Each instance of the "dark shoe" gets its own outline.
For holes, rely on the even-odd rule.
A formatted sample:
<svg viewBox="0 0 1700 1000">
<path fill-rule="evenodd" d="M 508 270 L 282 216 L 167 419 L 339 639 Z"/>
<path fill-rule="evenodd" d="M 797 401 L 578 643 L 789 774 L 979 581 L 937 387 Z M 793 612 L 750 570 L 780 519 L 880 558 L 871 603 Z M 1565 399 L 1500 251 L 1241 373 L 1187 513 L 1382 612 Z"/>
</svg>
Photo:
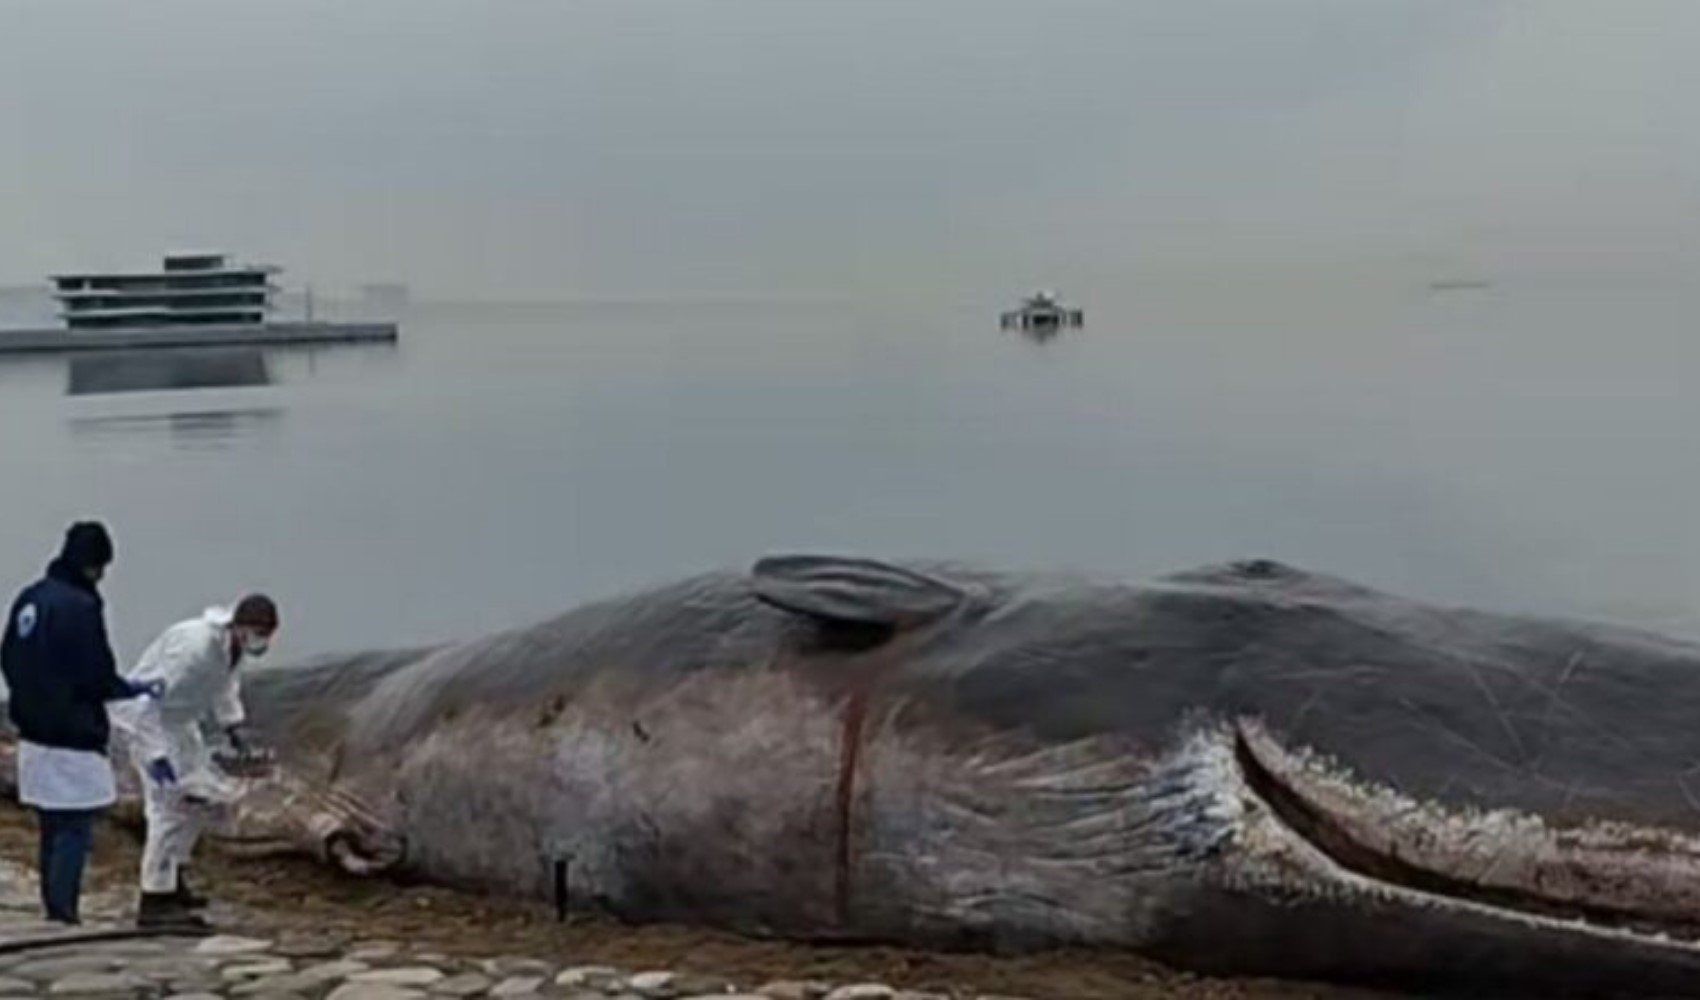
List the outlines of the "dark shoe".
<svg viewBox="0 0 1700 1000">
<path fill-rule="evenodd" d="M 189 910 L 199 910 L 204 909 L 209 905 L 209 901 L 206 897 L 196 893 L 191 888 L 180 873 L 178 880 L 177 887 L 173 897 L 177 903 Z"/>
<path fill-rule="evenodd" d="M 198 930 L 208 929 L 210 925 L 201 917 L 178 900 L 175 893 L 142 893 L 135 923 L 140 928 L 157 928 L 166 927 L 175 929 Z"/>
</svg>

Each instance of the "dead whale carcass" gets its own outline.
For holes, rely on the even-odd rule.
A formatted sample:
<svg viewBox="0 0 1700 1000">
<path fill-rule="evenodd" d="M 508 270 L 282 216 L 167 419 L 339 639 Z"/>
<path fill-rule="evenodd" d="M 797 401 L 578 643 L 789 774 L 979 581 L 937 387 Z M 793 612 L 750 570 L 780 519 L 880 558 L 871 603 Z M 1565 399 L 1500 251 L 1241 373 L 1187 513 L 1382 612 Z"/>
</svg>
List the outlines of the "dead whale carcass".
<svg viewBox="0 0 1700 1000">
<path fill-rule="evenodd" d="M 1266 562 L 1207 568 L 1140 585 L 837 558 L 783 557 L 588 606 L 541 624 L 464 644 L 256 671 L 247 684 L 252 715 L 280 752 L 286 777 L 256 790 L 230 831 L 251 841 L 288 837 L 355 871 L 400 867 L 442 881 L 548 898 L 556 864 L 570 862 L 572 902 L 635 918 L 702 922 L 749 932 L 1009 949 L 1072 945 L 1134 949 L 1195 969 L 1423 982 L 1677 992 L 1699 988 L 1700 812 L 1683 789 L 1700 754 L 1700 647 L 1639 632 L 1432 607 Z"/>
</svg>

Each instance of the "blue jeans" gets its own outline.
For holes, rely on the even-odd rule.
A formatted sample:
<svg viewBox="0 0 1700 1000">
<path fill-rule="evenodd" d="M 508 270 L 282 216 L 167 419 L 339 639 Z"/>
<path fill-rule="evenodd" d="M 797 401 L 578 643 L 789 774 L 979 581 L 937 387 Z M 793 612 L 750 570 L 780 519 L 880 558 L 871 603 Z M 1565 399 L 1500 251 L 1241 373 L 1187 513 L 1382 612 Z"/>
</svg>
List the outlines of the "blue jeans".
<svg viewBox="0 0 1700 1000">
<path fill-rule="evenodd" d="M 40 831 L 39 865 L 42 901 L 49 920 L 73 924 L 80 922 L 79 901 L 83 871 L 92 843 L 93 826 L 98 810 L 59 810 L 37 809 Z"/>
</svg>

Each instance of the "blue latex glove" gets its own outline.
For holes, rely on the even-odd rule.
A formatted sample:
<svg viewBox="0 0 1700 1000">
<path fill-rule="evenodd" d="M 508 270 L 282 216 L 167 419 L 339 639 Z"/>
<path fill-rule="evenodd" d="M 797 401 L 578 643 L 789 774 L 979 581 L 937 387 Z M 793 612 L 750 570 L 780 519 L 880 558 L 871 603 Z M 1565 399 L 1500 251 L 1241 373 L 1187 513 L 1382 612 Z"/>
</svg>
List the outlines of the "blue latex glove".
<svg viewBox="0 0 1700 1000">
<path fill-rule="evenodd" d="M 140 682 L 130 682 L 131 697 L 149 697 L 157 700 L 162 697 L 165 691 L 164 681 L 155 680 Z"/>
<path fill-rule="evenodd" d="M 146 769 L 150 778 L 162 787 L 169 787 L 176 784 L 177 778 L 173 767 L 167 758 L 161 757 L 149 762 Z"/>
</svg>

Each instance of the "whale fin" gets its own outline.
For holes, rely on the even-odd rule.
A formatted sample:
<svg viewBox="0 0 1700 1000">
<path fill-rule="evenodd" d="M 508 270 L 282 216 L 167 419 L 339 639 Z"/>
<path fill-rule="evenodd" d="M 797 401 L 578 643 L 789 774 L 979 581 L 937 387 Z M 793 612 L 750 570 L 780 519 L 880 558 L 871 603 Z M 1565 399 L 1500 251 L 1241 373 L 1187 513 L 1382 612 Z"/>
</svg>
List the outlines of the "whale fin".
<svg viewBox="0 0 1700 1000">
<path fill-rule="evenodd" d="M 946 581 L 894 565 L 873 560 L 833 556 L 785 555 L 763 558 L 756 563 L 751 572 L 755 597 L 770 605 L 828 623 L 875 626 L 897 630 L 917 626 L 942 617 L 961 605 L 967 596 L 964 590 Z"/>
</svg>

